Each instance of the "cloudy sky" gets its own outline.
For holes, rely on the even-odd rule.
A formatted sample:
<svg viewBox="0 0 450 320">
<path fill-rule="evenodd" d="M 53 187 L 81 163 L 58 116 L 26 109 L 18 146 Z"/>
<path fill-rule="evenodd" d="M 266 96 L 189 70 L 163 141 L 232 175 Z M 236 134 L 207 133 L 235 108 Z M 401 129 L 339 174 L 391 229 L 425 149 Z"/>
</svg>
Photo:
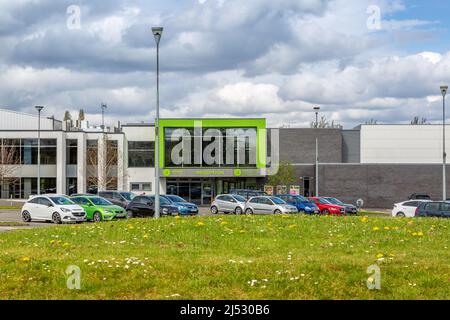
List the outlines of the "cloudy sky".
<svg viewBox="0 0 450 320">
<path fill-rule="evenodd" d="M 164 117 L 266 117 L 270 126 L 308 126 L 314 118 L 312 107 L 319 104 L 327 118 L 350 128 L 374 118 L 381 123 L 409 123 L 414 116 L 424 117 L 430 122 L 439 122 L 442 114 L 439 85 L 450 84 L 450 39 L 448 15 L 450 4 L 440 0 L 145 0 L 0 0 L 0 108 L 33 113 L 33 105 L 46 105 L 45 114 L 62 118 L 65 110 L 72 110 L 75 117 L 78 109 L 83 108 L 92 122 L 100 122 L 100 103 L 108 103 L 108 122 L 119 120 L 126 122 L 153 121 L 155 106 L 155 44 L 150 28 L 159 24 L 165 28 L 161 44 L 161 112 Z"/>
</svg>

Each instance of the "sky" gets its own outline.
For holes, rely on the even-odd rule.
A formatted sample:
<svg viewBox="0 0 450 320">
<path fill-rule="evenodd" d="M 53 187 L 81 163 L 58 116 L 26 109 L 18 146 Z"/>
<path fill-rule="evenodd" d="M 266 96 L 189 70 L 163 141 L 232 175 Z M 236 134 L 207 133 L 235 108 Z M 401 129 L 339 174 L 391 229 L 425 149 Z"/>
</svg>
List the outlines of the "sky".
<svg viewBox="0 0 450 320">
<path fill-rule="evenodd" d="M 380 123 L 409 123 L 416 115 L 433 124 L 442 121 L 442 98 L 438 86 L 450 83 L 450 35 L 449 2 L 437 0 L 169 0 L 162 1 L 136 0 L 0 0 L 0 107 L 33 114 L 35 105 L 45 105 L 44 114 L 62 119 L 65 110 L 70 110 L 75 120 L 79 109 L 84 109 L 90 122 L 99 124 L 101 120 L 101 102 L 108 105 L 106 120 L 109 125 L 119 120 L 123 123 L 154 121 L 156 100 L 156 46 L 151 30 L 152 26 L 164 26 L 160 49 L 161 87 L 161 116 L 168 118 L 199 117 L 265 117 L 270 127 L 308 127 L 315 118 L 313 107 L 320 106 L 322 116 L 349 129 L 373 119 Z"/>
</svg>

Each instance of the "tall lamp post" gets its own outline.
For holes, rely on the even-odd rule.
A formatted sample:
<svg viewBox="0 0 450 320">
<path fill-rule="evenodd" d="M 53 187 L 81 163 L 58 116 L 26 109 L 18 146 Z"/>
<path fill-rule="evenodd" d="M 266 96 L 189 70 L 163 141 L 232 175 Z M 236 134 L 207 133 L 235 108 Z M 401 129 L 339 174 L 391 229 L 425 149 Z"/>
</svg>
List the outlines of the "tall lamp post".
<svg viewBox="0 0 450 320">
<path fill-rule="evenodd" d="M 105 123 L 104 118 L 105 112 L 107 108 L 107 104 L 103 103 L 101 104 L 102 116 L 102 130 L 104 133 L 105 129 Z"/>
<path fill-rule="evenodd" d="M 315 177 L 316 175 L 315 184 L 315 193 L 316 197 L 319 197 L 319 158 L 318 151 L 319 153 L 318 146 L 318 138 L 316 135 L 316 145 L 315 164 Z M 316 106 L 314 109 L 316 117 L 315 127 L 317 130 L 319 126 L 318 123 L 318 116 L 320 109 L 320 107 Z"/>
<path fill-rule="evenodd" d="M 446 201 L 447 197 L 446 190 L 446 136 L 445 127 L 446 123 L 445 110 L 445 97 L 447 93 L 448 89 L 448 86 L 441 86 L 440 88 L 443 98 L 443 177 L 442 185 L 443 187 L 443 201 Z"/>
<path fill-rule="evenodd" d="M 41 143 L 40 131 L 41 117 L 41 111 L 45 108 L 42 106 L 35 106 L 35 108 L 38 112 L 38 171 L 37 176 L 38 174 L 37 181 L 37 194 L 40 195 L 41 193 L 41 167 L 40 169 L 41 163 L 41 157 L 40 153 Z"/>
<path fill-rule="evenodd" d="M 157 47 L 157 77 L 156 108 L 155 133 L 155 207 L 154 212 L 155 210 L 154 217 L 156 218 L 160 218 L 160 176 L 159 171 L 160 167 L 159 160 L 159 109 L 160 105 L 159 98 L 159 46 L 163 31 L 163 27 L 153 27 L 152 30 L 156 43 Z"/>
<path fill-rule="evenodd" d="M 315 127 L 318 128 L 318 116 L 320 109 L 320 107 L 316 106 L 318 107 L 314 107 L 316 118 Z"/>
</svg>

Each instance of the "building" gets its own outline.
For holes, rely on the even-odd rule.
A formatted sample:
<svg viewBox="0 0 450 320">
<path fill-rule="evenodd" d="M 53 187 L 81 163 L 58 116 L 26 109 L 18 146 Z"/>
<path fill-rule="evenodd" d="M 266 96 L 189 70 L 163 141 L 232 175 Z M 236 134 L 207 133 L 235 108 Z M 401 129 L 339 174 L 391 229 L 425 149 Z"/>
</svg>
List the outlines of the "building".
<svg viewBox="0 0 450 320">
<path fill-rule="evenodd" d="M 180 195 L 190 201 L 200 204 L 209 204 L 216 194 L 229 192 L 232 188 L 263 189 L 268 176 L 276 173 L 278 161 L 285 161 L 293 164 L 301 194 L 311 195 L 315 194 L 316 174 L 316 138 L 318 141 L 318 173 L 320 194 L 338 197 L 347 202 L 355 203 L 356 199 L 363 199 L 366 207 L 391 207 L 394 202 L 406 199 L 411 193 L 426 192 L 438 200 L 442 196 L 442 125 L 362 125 L 354 129 L 266 128 L 266 119 L 161 119 L 159 135 L 160 142 L 161 192 Z M 113 189 L 153 194 L 155 179 L 155 128 L 153 124 L 143 123 L 122 125 L 118 123 L 112 128 L 91 127 L 87 121 L 65 122 L 43 117 L 41 121 L 41 188 L 42 192 L 73 193 L 83 193 L 97 189 Z M 37 192 L 37 117 L 0 109 L 0 133 L 2 156 L 0 163 L 1 198 L 16 198 L 25 199 Z"/>
</svg>

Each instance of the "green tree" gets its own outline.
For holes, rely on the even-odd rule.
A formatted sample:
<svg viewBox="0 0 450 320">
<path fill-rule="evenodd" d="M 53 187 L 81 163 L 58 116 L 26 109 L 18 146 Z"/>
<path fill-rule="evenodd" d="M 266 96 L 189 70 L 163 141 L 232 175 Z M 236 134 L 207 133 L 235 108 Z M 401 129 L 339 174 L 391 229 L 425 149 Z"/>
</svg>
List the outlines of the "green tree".
<svg viewBox="0 0 450 320">
<path fill-rule="evenodd" d="M 80 121 L 84 121 L 85 119 L 85 112 L 82 108 L 79 112 L 78 120 Z"/>
<path fill-rule="evenodd" d="M 64 117 L 64 121 L 67 121 L 72 120 L 72 117 L 70 112 L 69 111 L 65 111 Z"/>
<path fill-rule="evenodd" d="M 295 169 L 291 162 L 280 162 L 279 167 L 278 173 L 275 175 L 269 177 L 268 180 L 268 184 L 275 187 L 281 185 L 288 185 L 293 184 L 298 182 L 297 179 L 295 175 Z"/>
</svg>

